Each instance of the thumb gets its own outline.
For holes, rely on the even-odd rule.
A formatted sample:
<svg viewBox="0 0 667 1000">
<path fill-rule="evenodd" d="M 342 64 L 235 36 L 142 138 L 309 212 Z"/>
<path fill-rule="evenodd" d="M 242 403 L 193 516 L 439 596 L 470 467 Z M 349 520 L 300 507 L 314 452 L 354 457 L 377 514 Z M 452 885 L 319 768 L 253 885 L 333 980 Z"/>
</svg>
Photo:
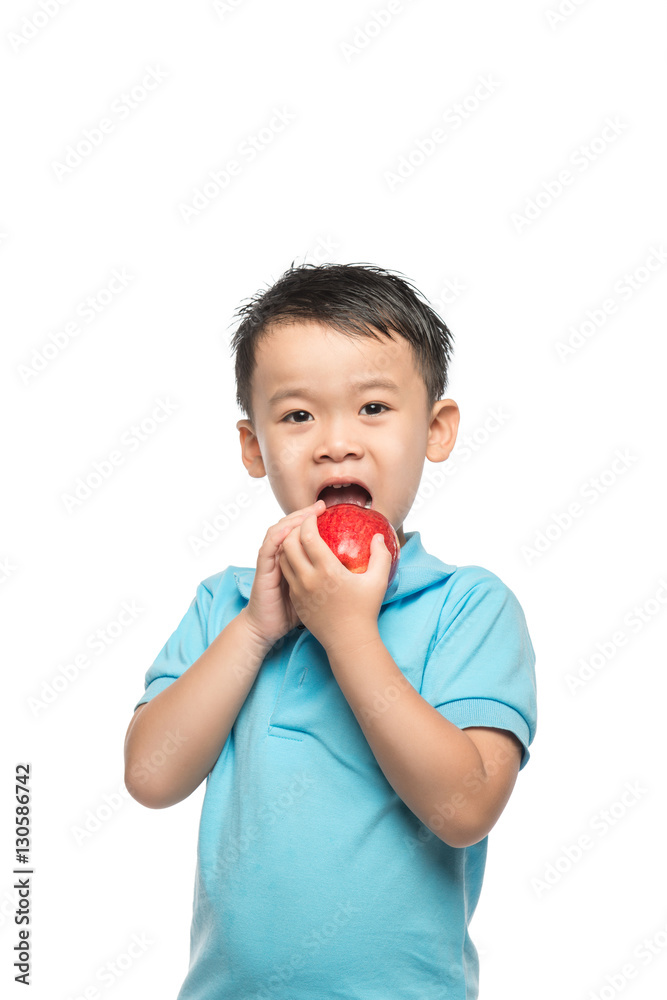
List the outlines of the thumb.
<svg viewBox="0 0 667 1000">
<path fill-rule="evenodd" d="M 383 560 L 386 564 L 386 572 L 388 572 L 391 561 L 391 555 L 386 545 L 384 537 L 381 533 L 377 533 L 372 536 L 371 544 L 369 566 L 370 570 L 377 560 L 380 568 Z"/>
</svg>

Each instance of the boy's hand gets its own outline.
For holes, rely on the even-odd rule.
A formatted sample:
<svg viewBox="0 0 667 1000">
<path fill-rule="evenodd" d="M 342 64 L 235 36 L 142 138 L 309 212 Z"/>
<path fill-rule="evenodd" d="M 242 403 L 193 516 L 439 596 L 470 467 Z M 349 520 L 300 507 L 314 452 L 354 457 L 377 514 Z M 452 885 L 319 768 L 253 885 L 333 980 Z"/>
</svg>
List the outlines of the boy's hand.
<svg viewBox="0 0 667 1000">
<path fill-rule="evenodd" d="M 248 623 L 260 642 L 270 647 L 300 622 L 289 595 L 288 586 L 279 564 L 281 544 L 290 532 L 298 528 L 307 516 L 327 509 L 324 501 L 319 499 L 316 503 L 285 516 L 268 530 L 258 554 L 256 571 L 248 605 L 245 612 Z"/>
<path fill-rule="evenodd" d="M 392 558 L 381 535 L 373 536 L 368 567 L 365 573 L 353 573 L 345 568 L 321 537 L 317 527 L 316 518 L 323 510 L 317 509 L 292 527 L 282 543 L 279 564 L 289 587 L 289 596 L 302 622 L 328 651 L 350 649 L 360 646 L 377 635 L 377 619 L 387 588 Z"/>
</svg>

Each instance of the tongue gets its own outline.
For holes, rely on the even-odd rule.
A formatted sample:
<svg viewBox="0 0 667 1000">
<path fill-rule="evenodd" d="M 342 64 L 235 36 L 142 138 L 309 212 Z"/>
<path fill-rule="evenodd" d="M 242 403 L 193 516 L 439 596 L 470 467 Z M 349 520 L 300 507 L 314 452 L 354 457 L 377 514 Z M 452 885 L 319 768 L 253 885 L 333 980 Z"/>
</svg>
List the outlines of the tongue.
<svg viewBox="0 0 667 1000">
<path fill-rule="evenodd" d="M 358 485 L 353 484 L 346 487 L 345 486 L 337 488 L 331 487 L 326 487 L 320 494 L 320 498 L 325 501 L 327 508 L 334 505 L 342 503 L 353 503 L 365 507 L 369 499 L 369 495 L 365 489 Z"/>
</svg>

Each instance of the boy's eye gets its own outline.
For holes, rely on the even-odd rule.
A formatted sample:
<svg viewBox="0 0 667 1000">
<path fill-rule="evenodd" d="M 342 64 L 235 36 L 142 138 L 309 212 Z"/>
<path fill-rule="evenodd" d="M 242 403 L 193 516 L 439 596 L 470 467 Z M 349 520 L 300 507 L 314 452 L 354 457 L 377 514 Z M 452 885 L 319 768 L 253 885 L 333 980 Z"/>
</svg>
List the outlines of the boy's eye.
<svg viewBox="0 0 667 1000">
<path fill-rule="evenodd" d="M 300 411 L 293 411 L 284 417 L 282 421 L 289 422 L 300 423 L 307 422 L 306 420 L 296 419 L 290 419 L 301 415 L 310 416 L 309 411 L 298 410 Z M 390 409 L 385 404 L 375 403 L 368 403 L 370 404 L 365 404 L 362 410 L 368 407 L 379 407 L 383 408 L 379 412 L 367 414 L 371 416 L 379 415 L 384 410 Z"/>
<path fill-rule="evenodd" d="M 309 417 L 308 411 L 299 410 L 301 411 L 294 411 L 286 415 L 282 420 L 288 422 L 293 422 L 298 423 L 305 422 L 307 421 L 295 420 L 291 420 L 292 417 L 303 414 Z"/>
</svg>

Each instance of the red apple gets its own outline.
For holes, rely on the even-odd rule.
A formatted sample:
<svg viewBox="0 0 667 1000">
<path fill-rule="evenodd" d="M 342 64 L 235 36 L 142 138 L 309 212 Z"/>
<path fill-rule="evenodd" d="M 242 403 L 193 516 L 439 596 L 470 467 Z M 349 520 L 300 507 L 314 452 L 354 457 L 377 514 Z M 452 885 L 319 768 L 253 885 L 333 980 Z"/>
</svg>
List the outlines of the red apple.
<svg viewBox="0 0 667 1000">
<path fill-rule="evenodd" d="M 400 544 L 395 530 L 387 518 L 377 510 L 363 507 L 355 503 L 340 503 L 329 507 L 317 517 L 317 526 L 320 535 L 344 566 L 352 572 L 361 573 L 366 571 L 369 563 L 371 541 L 374 534 L 381 533 L 392 558 L 387 587 L 391 584 L 397 572 L 400 552 Z"/>
</svg>

